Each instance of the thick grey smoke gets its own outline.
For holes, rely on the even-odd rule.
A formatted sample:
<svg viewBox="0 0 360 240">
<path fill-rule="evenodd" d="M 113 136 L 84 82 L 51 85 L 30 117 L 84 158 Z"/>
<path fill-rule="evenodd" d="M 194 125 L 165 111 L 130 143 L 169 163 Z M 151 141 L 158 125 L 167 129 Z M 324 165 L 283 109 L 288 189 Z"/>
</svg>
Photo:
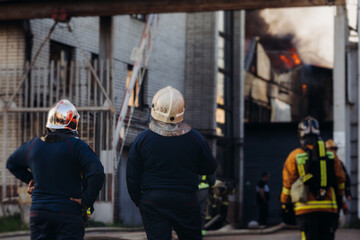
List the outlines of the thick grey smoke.
<svg viewBox="0 0 360 240">
<path fill-rule="evenodd" d="M 274 9 L 261 10 L 260 16 L 267 22 L 268 33 L 279 37 L 292 35 L 293 37 L 292 41 L 304 63 L 331 68 L 333 67 L 334 31 L 334 7 L 310 7 L 306 8 L 296 8 Z"/>
</svg>

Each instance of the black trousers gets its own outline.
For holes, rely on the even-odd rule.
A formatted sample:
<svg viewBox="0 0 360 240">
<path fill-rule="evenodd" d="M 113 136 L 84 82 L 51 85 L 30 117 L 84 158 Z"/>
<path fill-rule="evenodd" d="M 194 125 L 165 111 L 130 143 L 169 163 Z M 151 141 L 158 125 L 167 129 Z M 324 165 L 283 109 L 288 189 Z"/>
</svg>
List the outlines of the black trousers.
<svg viewBox="0 0 360 240">
<path fill-rule="evenodd" d="M 259 224 L 262 225 L 267 225 L 268 223 L 268 216 L 269 206 L 268 202 L 259 201 L 258 203 L 259 211 Z"/>
<path fill-rule="evenodd" d="M 142 217 L 145 230 L 149 240 L 170 240 L 172 229 L 174 229 L 180 240 L 202 240 L 201 229 L 201 218 L 200 207 L 197 198 L 196 193 L 192 193 L 163 190 L 147 190 L 142 195 L 139 206 Z"/>
<path fill-rule="evenodd" d="M 84 223 L 82 217 L 75 215 L 63 213 L 57 213 L 45 211 L 31 211 L 30 218 L 31 240 L 70 240 L 68 239 L 77 240 L 84 240 Z"/>
<path fill-rule="evenodd" d="M 305 233 L 306 240 L 334 240 L 335 236 L 335 231 L 337 227 L 338 217 L 337 219 L 337 214 L 333 213 L 321 212 L 312 212 L 314 213 L 309 213 L 298 216 L 300 227 L 300 231 Z"/>
</svg>

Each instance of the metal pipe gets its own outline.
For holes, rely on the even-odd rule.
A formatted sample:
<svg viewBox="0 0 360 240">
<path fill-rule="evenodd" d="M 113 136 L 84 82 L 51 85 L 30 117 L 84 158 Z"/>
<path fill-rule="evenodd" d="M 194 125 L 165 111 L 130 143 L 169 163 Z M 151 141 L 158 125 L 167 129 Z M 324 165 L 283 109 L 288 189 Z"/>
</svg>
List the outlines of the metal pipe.
<svg viewBox="0 0 360 240">
<path fill-rule="evenodd" d="M 7 138 L 8 120 L 8 114 L 6 110 L 4 111 L 3 112 L 3 125 L 4 129 L 3 134 L 3 149 L 2 174 L 2 196 L 1 203 L 6 197 L 6 186 L 7 188 L 6 179 L 6 160 L 5 160 L 7 157 Z"/>
<path fill-rule="evenodd" d="M 8 112 L 36 112 L 48 112 L 50 108 L 46 107 L 33 107 L 29 108 L 25 107 L 18 107 L 16 108 L 10 108 L 5 110 Z M 94 106 L 96 107 L 88 106 L 80 106 L 75 108 L 79 111 L 96 111 L 100 112 L 105 111 L 111 111 L 111 108 L 108 106 Z"/>
<path fill-rule="evenodd" d="M 359 108 L 360 104 L 360 39 L 358 39 L 358 50 L 357 48 L 358 56 L 358 77 L 357 75 L 358 81 L 358 100 L 357 104 L 358 112 L 358 117 L 357 121 L 358 125 L 358 134 L 357 138 L 358 148 L 357 154 L 358 162 L 357 175 L 358 173 L 357 186 L 357 217 L 360 218 L 360 123 L 359 125 L 360 117 L 360 112 Z M 359 38 L 360 18 L 360 0 L 358 0 L 358 11 L 357 20 L 358 36 Z"/>
<path fill-rule="evenodd" d="M 240 216 L 240 222 L 242 222 L 242 218 L 243 216 L 242 212 L 243 206 L 243 197 L 244 193 L 243 189 L 244 185 L 244 159 L 243 152 L 244 130 L 244 115 L 245 107 L 244 103 L 245 99 L 244 95 L 245 81 L 244 71 L 245 51 L 245 11 L 241 9 L 240 14 L 240 32 L 239 36 L 240 48 L 240 60 L 239 64 L 240 70 L 239 69 L 240 81 L 240 92 L 239 90 L 240 98 L 240 103 L 239 110 L 240 108 L 239 115 L 240 113 L 239 120 L 240 129 L 239 149 L 239 162 L 238 166 L 239 176 L 238 180 L 239 192 L 236 199 L 240 204 L 241 209 Z"/>
</svg>

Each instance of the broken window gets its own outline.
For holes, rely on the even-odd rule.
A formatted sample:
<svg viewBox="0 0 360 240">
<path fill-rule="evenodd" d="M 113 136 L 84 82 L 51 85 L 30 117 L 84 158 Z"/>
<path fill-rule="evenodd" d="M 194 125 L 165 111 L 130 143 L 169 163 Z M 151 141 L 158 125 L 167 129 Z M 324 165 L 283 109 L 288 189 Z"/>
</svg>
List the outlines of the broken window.
<svg viewBox="0 0 360 240">
<path fill-rule="evenodd" d="M 143 78 L 142 86 L 138 95 L 138 98 L 136 98 L 136 94 L 138 93 L 139 89 L 139 81 L 138 77 L 136 77 L 136 81 L 130 98 L 129 101 L 128 106 L 133 106 L 135 103 L 135 107 L 138 108 L 142 109 L 144 105 L 143 98 L 144 92 L 143 88 L 146 77 L 146 69 Z M 132 73 L 133 71 L 133 67 L 132 65 L 128 65 L 128 67 L 126 79 L 126 87 L 128 87 L 130 82 Z M 140 71 L 142 72 L 143 70 L 141 69 Z"/>
<path fill-rule="evenodd" d="M 68 46 L 68 45 L 51 40 L 50 43 L 50 62 L 53 62 L 55 65 L 54 69 L 53 86 L 60 89 L 59 93 L 63 96 L 68 96 L 69 92 L 70 82 L 70 73 L 69 69 L 70 69 L 71 62 L 74 56 L 74 47 Z M 60 96 L 56 96 L 57 99 Z"/>
</svg>

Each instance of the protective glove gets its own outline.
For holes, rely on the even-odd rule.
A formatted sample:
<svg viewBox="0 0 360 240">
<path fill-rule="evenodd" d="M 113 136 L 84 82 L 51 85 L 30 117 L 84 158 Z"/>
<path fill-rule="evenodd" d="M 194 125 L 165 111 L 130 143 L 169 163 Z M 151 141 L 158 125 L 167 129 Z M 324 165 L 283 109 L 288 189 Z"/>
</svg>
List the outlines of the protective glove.
<svg viewBox="0 0 360 240">
<path fill-rule="evenodd" d="M 288 204 L 282 203 L 281 208 L 283 214 L 289 214 L 291 206 L 291 204 Z"/>
</svg>

